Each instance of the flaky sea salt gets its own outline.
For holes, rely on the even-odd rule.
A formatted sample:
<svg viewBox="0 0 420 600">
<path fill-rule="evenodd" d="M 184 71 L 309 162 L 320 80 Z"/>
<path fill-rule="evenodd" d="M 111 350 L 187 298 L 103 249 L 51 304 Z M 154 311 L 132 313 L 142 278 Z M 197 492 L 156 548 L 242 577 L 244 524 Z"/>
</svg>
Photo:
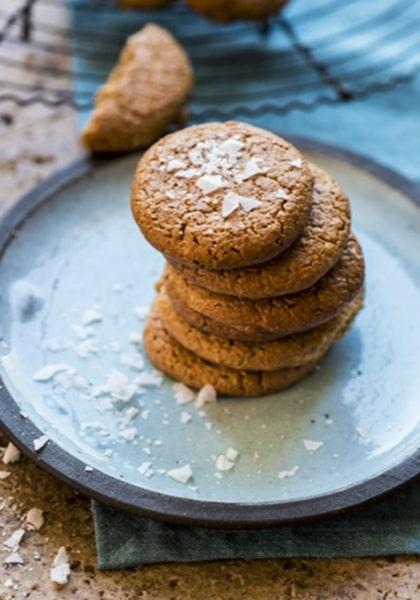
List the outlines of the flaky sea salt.
<svg viewBox="0 0 420 600">
<path fill-rule="evenodd" d="M 70 369 L 69 365 L 62 363 L 58 364 L 50 364 L 46 365 L 36 372 L 33 376 L 33 380 L 39 382 L 49 382 L 57 373 Z"/>
<path fill-rule="evenodd" d="M 21 456 L 20 452 L 10 441 L 4 452 L 2 459 L 3 464 L 11 464 L 15 463 L 19 461 Z"/>
<path fill-rule="evenodd" d="M 282 200 L 286 200 L 289 199 L 288 193 L 283 188 L 279 188 L 276 193 L 276 197 Z"/>
<path fill-rule="evenodd" d="M 323 443 L 324 442 L 305 439 L 304 438 L 303 443 L 303 444 L 305 448 L 308 452 L 315 452 L 320 449 L 323 445 Z"/>
<path fill-rule="evenodd" d="M 278 474 L 278 478 L 282 480 L 283 479 L 291 477 L 293 477 L 299 469 L 299 467 L 298 466 L 294 466 L 294 467 L 288 470 L 284 470 L 279 472 Z"/>
<path fill-rule="evenodd" d="M 238 456 L 239 456 L 239 452 L 236 449 L 232 448 L 228 448 L 226 452 L 226 458 L 231 461 L 235 461 Z"/>
<path fill-rule="evenodd" d="M 302 168 L 303 164 L 303 163 L 302 159 L 298 158 L 290 161 L 290 165 L 293 167 L 298 168 Z"/>
<path fill-rule="evenodd" d="M 21 565 L 25 564 L 23 559 L 18 552 L 13 552 L 7 556 L 3 562 L 7 565 Z"/>
<path fill-rule="evenodd" d="M 143 462 L 138 468 L 138 472 L 143 475 L 147 473 L 152 465 L 152 464 L 153 463 L 145 461 L 147 462 Z"/>
<path fill-rule="evenodd" d="M 180 420 L 182 424 L 185 424 L 191 421 L 192 417 L 188 412 L 184 411 L 183 411 L 180 416 Z"/>
<path fill-rule="evenodd" d="M 220 471 L 227 471 L 231 470 L 234 466 L 234 462 L 229 460 L 227 457 L 223 455 L 219 455 L 216 460 L 216 468 Z"/>
<path fill-rule="evenodd" d="M 119 437 L 125 440 L 130 442 L 134 440 L 137 436 L 138 432 L 137 428 L 133 427 L 129 428 L 126 428 L 120 431 L 119 432 Z"/>
<path fill-rule="evenodd" d="M 260 165 L 256 159 L 249 159 L 245 165 L 243 173 L 238 176 L 238 181 L 245 181 L 258 174 L 262 174 L 266 172 L 266 169 Z"/>
<path fill-rule="evenodd" d="M 198 408 L 202 408 L 206 404 L 213 403 L 217 401 L 217 394 L 215 388 L 211 384 L 207 384 L 202 387 L 198 393 L 195 405 Z"/>
<path fill-rule="evenodd" d="M 102 315 L 99 309 L 92 308 L 84 311 L 82 315 L 82 324 L 85 326 L 102 321 Z"/>
<path fill-rule="evenodd" d="M 137 384 L 130 384 L 128 379 L 126 375 L 120 371 L 114 369 L 111 373 L 106 382 L 105 387 L 106 391 L 115 399 L 120 401 L 125 402 L 129 401 L 133 396 L 137 388 Z"/>
<path fill-rule="evenodd" d="M 181 169 L 185 169 L 187 166 L 185 162 L 179 159 L 174 158 L 176 159 L 169 160 L 166 166 L 166 170 L 169 172 L 173 172 Z"/>
<path fill-rule="evenodd" d="M 2 470 L 0 470 L 0 481 L 6 480 L 11 474 L 11 472 Z"/>
<path fill-rule="evenodd" d="M 191 468 L 189 464 L 169 470 L 166 474 L 173 479 L 178 482 L 183 484 L 187 484 L 193 475 Z"/>
<path fill-rule="evenodd" d="M 195 392 L 181 382 L 175 382 L 172 387 L 177 404 L 183 405 L 191 402 L 195 400 L 196 396 Z"/>
<path fill-rule="evenodd" d="M 137 386 L 152 387 L 157 387 L 161 386 L 163 380 L 163 376 L 159 373 L 145 371 L 137 375 L 136 375 L 133 381 Z"/>
<path fill-rule="evenodd" d="M 221 211 L 223 217 L 227 217 L 231 214 L 238 208 L 242 207 L 247 213 L 261 206 L 261 202 L 254 197 L 249 196 L 242 196 L 232 191 L 230 191 L 225 195 Z"/>
<path fill-rule="evenodd" d="M 42 435 L 38 438 L 34 439 L 33 443 L 35 451 L 37 452 L 41 450 L 49 441 L 49 437 L 45 435 Z"/>
<path fill-rule="evenodd" d="M 25 533 L 24 529 L 20 528 L 16 530 L 15 530 L 10 537 L 3 542 L 3 545 L 12 551 L 17 551 L 19 548 L 20 544 L 24 537 Z"/>
<path fill-rule="evenodd" d="M 226 187 L 227 183 L 220 175 L 204 175 L 196 181 L 196 184 L 201 190 L 204 194 L 210 194 L 215 191 L 222 188 Z"/>
<path fill-rule="evenodd" d="M 50 578 L 51 582 L 55 583 L 61 586 L 65 585 L 68 581 L 70 576 L 70 572 L 69 557 L 67 551 L 65 547 L 60 547 L 58 552 L 53 561 L 52 567 L 50 571 Z"/>
</svg>

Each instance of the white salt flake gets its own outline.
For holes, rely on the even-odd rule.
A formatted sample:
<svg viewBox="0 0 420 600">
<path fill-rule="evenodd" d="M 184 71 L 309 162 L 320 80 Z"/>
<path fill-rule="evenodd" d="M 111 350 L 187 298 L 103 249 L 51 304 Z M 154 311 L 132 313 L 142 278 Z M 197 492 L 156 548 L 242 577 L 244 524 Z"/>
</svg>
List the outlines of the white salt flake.
<svg viewBox="0 0 420 600">
<path fill-rule="evenodd" d="M 243 209 L 247 212 L 249 212 L 261 206 L 262 203 L 254 197 L 248 197 L 242 196 L 240 200 L 240 203 Z"/>
<path fill-rule="evenodd" d="M 189 482 L 193 475 L 190 465 L 186 463 L 186 465 L 167 471 L 167 475 L 176 481 L 182 484 L 186 484 Z"/>
<path fill-rule="evenodd" d="M 192 417 L 188 412 L 184 411 L 183 411 L 180 416 L 180 420 L 182 424 L 185 424 L 191 421 Z"/>
<path fill-rule="evenodd" d="M 30 509 L 26 515 L 26 522 L 30 525 L 36 530 L 40 530 L 44 524 L 44 522 L 43 511 L 38 508 L 34 507 Z"/>
<path fill-rule="evenodd" d="M 233 137 L 225 140 L 219 146 L 220 151 L 225 154 L 228 155 L 231 160 L 234 161 L 236 160 L 240 152 L 244 148 L 244 143 L 237 139 Z"/>
<path fill-rule="evenodd" d="M 150 372 L 144 371 L 135 377 L 133 381 L 137 386 L 142 386 L 147 387 L 151 386 L 154 387 L 154 386 L 158 387 L 162 384 L 163 378 L 161 374 L 156 372 Z"/>
<path fill-rule="evenodd" d="M 137 388 L 137 384 L 130 384 L 127 376 L 123 373 L 117 370 L 113 370 L 108 378 L 106 382 L 105 387 L 107 391 L 114 399 L 119 400 L 125 402 L 129 401 L 133 396 Z"/>
<path fill-rule="evenodd" d="M 33 443 L 35 451 L 37 452 L 41 450 L 49 441 L 49 437 L 45 435 L 42 435 L 38 438 L 34 439 Z"/>
<path fill-rule="evenodd" d="M 151 462 L 146 462 L 148 461 L 144 462 L 138 468 L 139 473 L 143 475 L 147 473 L 149 470 L 152 464 Z"/>
<path fill-rule="evenodd" d="M 102 321 L 102 314 L 99 309 L 92 308 L 84 311 L 82 315 L 82 324 L 85 326 Z"/>
<path fill-rule="evenodd" d="M 137 352 L 133 352 L 127 353 L 122 354 L 121 359 L 121 364 L 126 365 L 136 370 L 142 370 L 144 367 L 144 361 L 142 355 Z"/>
<path fill-rule="evenodd" d="M 84 471 L 87 472 L 93 472 L 94 470 L 91 466 L 87 465 L 84 467 Z"/>
<path fill-rule="evenodd" d="M 302 159 L 298 158 L 290 161 L 290 165 L 293 167 L 298 168 L 302 168 L 303 164 L 303 163 Z"/>
<path fill-rule="evenodd" d="M 74 346 L 74 351 L 82 358 L 87 358 L 93 354 L 97 354 L 99 349 L 96 342 L 92 339 L 89 338 Z"/>
<path fill-rule="evenodd" d="M 215 388 L 211 384 L 207 384 L 202 387 L 198 393 L 195 405 L 198 408 L 202 408 L 206 404 L 213 403 L 217 401 L 217 394 Z"/>
<path fill-rule="evenodd" d="M 227 183 L 220 175 L 204 175 L 196 181 L 196 185 L 201 189 L 204 194 L 210 194 L 215 191 L 222 188 L 226 187 Z"/>
<path fill-rule="evenodd" d="M 20 565 L 24 564 L 24 561 L 18 552 L 12 552 L 12 553 L 8 555 L 5 559 L 4 563 L 8 565 Z"/>
<path fill-rule="evenodd" d="M 319 441 L 315 441 L 306 439 L 303 439 L 303 444 L 305 448 L 308 452 L 315 452 L 320 449 L 323 445 L 323 442 Z"/>
<path fill-rule="evenodd" d="M 62 586 L 68 583 L 70 572 L 69 557 L 65 547 L 60 547 L 58 552 L 53 561 L 52 569 L 51 567 L 50 572 L 50 578 L 51 582 L 55 583 Z"/>
<path fill-rule="evenodd" d="M 174 158 L 176 159 L 169 160 L 167 164 L 166 169 L 168 172 L 173 172 L 181 169 L 185 169 L 187 166 L 185 162 L 179 159 Z"/>
<path fill-rule="evenodd" d="M 191 169 L 181 170 L 177 171 L 175 174 L 176 177 L 191 179 L 199 174 L 198 170 L 194 168 L 189 168 Z"/>
<path fill-rule="evenodd" d="M 47 382 L 51 380 L 57 373 L 70 369 L 69 365 L 63 363 L 59 364 L 50 364 L 46 365 L 36 372 L 33 376 L 33 380 L 39 382 Z"/>
<path fill-rule="evenodd" d="M 16 584 L 14 580 L 11 578 L 9 578 L 5 580 L 4 585 L 7 588 L 13 588 Z"/>
<path fill-rule="evenodd" d="M 140 320 L 144 320 L 147 316 L 150 310 L 148 306 L 136 306 L 138 307 L 134 307 L 133 311 L 136 317 Z"/>
<path fill-rule="evenodd" d="M 279 188 L 276 193 L 276 197 L 282 200 L 286 200 L 289 199 L 289 196 L 287 192 L 283 188 Z"/>
<path fill-rule="evenodd" d="M 138 431 L 136 427 L 132 427 L 130 428 L 126 428 L 120 431 L 119 432 L 119 437 L 120 437 L 125 440 L 130 442 L 134 440 L 137 436 L 138 435 Z"/>
<path fill-rule="evenodd" d="M 239 452 L 236 449 L 232 448 L 228 448 L 226 452 L 226 456 L 228 460 L 233 461 L 235 461 L 238 456 L 239 456 Z"/>
<path fill-rule="evenodd" d="M 230 461 L 227 457 L 223 455 L 219 455 L 216 460 L 216 468 L 220 471 L 227 471 L 231 470 L 234 466 L 234 462 Z"/>
<path fill-rule="evenodd" d="M 231 214 L 238 208 L 242 207 L 247 213 L 261 206 L 261 202 L 254 197 L 242 196 L 231 191 L 230 191 L 225 195 L 221 211 L 223 217 L 227 217 Z"/>
<path fill-rule="evenodd" d="M 11 472 L 7 471 L 0 470 L 0 481 L 6 480 L 11 474 Z"/>
<path fill-rule="evenodd" d="M 292 477 L 296 474 L 299 469 L 299 466 L 294 466 L 294 467 L 288 470 L 284 470 L 279 472 L 278 474 L 278 478 L 282 480 L 283 479 L 287 478 Z"/>
<path fill-rule="evenodd" d="M 180 382 L 175 382 L 172 387 L 177 404 L 183 405 L 191 402 L 195 400 L 196 396 L 195 392 L 188 387 L 184 384 Z"/>
<path fill-rule="evenodd" d="M 141 418 L 145 420 L 149 419 L 150 411 L 149 409 L 145 409 L 141 411 Z"/>
<path fill-rule="evenodd" d="M 2 459 L 3 464 L 12 464 L 17 462 L 20 460 L 21 454 L 19 450 L 10 442 L 9 443 L 4 452 Z"/>
<path fill-rule="evenodd" d="M 238 181 L 245 181 L 250 178 L 256 175 L 266 173 L 267 169 L 263 167 L 254 159 L 249 159 L 245 165 L 243 173 L 238 176 Z"/>
<path fill-rule="evenodd" d="M 12 551 L 16 551 L 18 550 L 23 538 L 25 534 L 25 530 L 21 528 L 15 530 L 10 537 L 3 542 L 3 545 Z"/>
</svg>

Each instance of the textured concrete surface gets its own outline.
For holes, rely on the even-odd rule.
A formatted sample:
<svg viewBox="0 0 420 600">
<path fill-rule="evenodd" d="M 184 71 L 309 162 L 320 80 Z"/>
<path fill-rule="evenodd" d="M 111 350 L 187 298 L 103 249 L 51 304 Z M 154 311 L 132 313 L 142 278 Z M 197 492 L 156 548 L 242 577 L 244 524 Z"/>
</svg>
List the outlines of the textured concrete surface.
<svg viewBox="0 0 420 600">
<path fill-rule="evenodd" d="M 235 561 L 185 565 L 164 565 L 123 572 L 101 573 L 96 571 L 93 525 L 88 501 L 22 458 L 17 464 L 5 466 L 0 461 L 0 469 L 11 473 L 8 478 L 0 481 L 0 600 L 55 600 L 64 599 L 91 600 L 179 600 L 184 599 L 263 600 L 415 600 L 420 599 L 420 560 L 415 558 L 400 558 L 336 560 L 274 560 L 245 562 Z M 48 175 L 77 157 L 81 152 L 75 132 L 74 116 L 69 109 L 46 110 L 38 105 L 20 109 L 11 104 L 0 104 L 0 210 L 5 210 L 19 196 Z M 6 566 L 4 562 L 9 552 L 2 543 L 22 524 L 26 511 L 35 506 L 44 511 L 45 524 L 39 532 L 27 529 L 19 550 L 25 564 L 21 566 Z M 60 590 L 50 583 L 49 572 L 53 558 L 62 544 L 70 552 L 71 574 L 69 584 Z M 0 447 L 4 447 L 8 441 L 0 434 Z M 2 6 L 17 0 L 2 0 Z M 9 74 L 1 72 L 0 79 Z"/>
</svg>

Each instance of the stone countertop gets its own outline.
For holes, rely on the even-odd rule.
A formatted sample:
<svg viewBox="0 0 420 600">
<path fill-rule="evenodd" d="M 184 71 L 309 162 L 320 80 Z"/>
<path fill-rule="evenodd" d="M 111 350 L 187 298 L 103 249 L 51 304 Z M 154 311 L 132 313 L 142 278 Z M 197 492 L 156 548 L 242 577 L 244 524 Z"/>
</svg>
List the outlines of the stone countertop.
<svg viewBox="0 0 420 600">
<path fill-rule="evenodd" d="M 21 566 L 5 566 L 4 561 L 9 552 L 0 542 L 0 600 L 54 600 L 76 598 L 80 600 L 166 600 L 196 599 L 229 600 L 243 599 L 286 600 L 290 599 L 307 600 L 420 600 L 420 560 L 415 557 L 370 559 L 285 559 L 244 562 L 238 561 L 161 565 L 121 572 L 97 572 L 95 562 L 95 543 L 89 501 L 23 458 L 17 464 L 7 466 L 0 463 L 0 470 L 10 471 L 10 477 L 0 481 L 0 539 L 5 540 L 20 526 L 27 511 L 34 506 L 44 510 L 45 524 L 40 531 L 27 531 L 21 544 L 20 553 L 25 563 Z M 1 103 L 0 111 L 0 212 L 6 210 L 18 197 L 49 175 L 81 155 L 72 110 L 63 108 L 51 110 L 36 104 L 22 109 L 11 103 Z M 68 584 L 60 590 L 50 583 L 49 574 L 51 563 L 60 546 L 65 546 L 70 554 L 71 576 Z M 0 447 L 6 446 L 7 440 L 0 434 Z M 9 4 L 15 0 L 3 0 L 2 4 Z"/>
</svg>

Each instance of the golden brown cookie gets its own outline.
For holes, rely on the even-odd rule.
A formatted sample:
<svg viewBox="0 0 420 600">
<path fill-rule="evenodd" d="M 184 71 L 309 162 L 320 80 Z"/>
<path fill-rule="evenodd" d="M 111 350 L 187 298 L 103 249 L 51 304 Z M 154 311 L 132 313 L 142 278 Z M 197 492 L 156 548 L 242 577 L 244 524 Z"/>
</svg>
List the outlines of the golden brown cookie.
<svg viewBox="0 0 420 600">
<path fill-rule="evenodd" d="M 168 31 L 154 24 L 149 24 L 128 39 L 117 64 L 96 97 L 93 113 L 82 135 L 83 142 L 93 152 L 110 152 L 127 151 L 150 144 L 165 131 L 170 123 L 174 121 L 192 90 L 193 76 L 191 64 L 185 52 Z"/>
<path fill-rule="evenodd" d="M 313 180 L 308 164 L 298 151 L 289 143 L 272 133 L 241 122 L 208 123 L 188 128 L 167 136 L 158 142 L 144 154 L 139 162 L 133 183 L 132 200 L 133 215 L 146 238 L 155 248 L 169 256 L 188 264 L 192 262 L 213 269 L 226 269 L 242 267 L 267 261 L 287 249 L 303 230 L 310 212 Z"/>
<path fill-rule="evenodd" d="M 256 371 L 269 371 L 285 368 L 295 367 L 318 360 L 322 357 L 332 344 L 343 336 L 350 327 L 357 313 L 361 309 L 363 302 L 363 297 L 360 293 L 339 315 L 325 324 L 303 333 L 290 336 L 272 342 L 247 344 L 242 342 L 223 339 L 214 335 L 204 333 L 193 327 L 178 314 L 173 307 L 166 293 L 162 291 L 156 299 L 156 306 L 165 329 L 177 342 L 195 354 L 211 363 L 234 369 Z"/>
<path fill-rule="evenodd" d="M 187 3 L 194 9 L 208 17 L 217 21 L 246 20 L 260 20 L 268 18 L 274 14 L 287 3 L 287 0 L 187 0 Z"/>
<path fill-rule="evenodd" d="M 300 380 L 315 367 L 316 363 L 308 363 L 303 366 L 272 371 L 251 371 L 237 370 L 214 365 L 197 356 L 182 346 L 165 331 L 156 306 L 154 306 L 146 323 L 144 331 L 144 345 L 152 362 L 159 370 L 191 387 L 198 389 L 209 383 L 221 394 L 232 396 L 258 396 L 285 389 Z"/>
<path fill-rule="evenodd" d="M 335 181 L 319 167 L 310 165 L 314 178 L 311 212 L 303 233 L 286 252 L 268 262 L 255 267 L 225 271 L 216 271 L 187 265 L 168 258 L 175 269 L 185 278 L 195 285 L 215 292 L 244 298 L 259 299 L 295 293 L 310 287 L 330 270 L 338 260 L 348 240 L 351 219 L 349 201 Z"/>
<path fill-rule="evenodd" d="M 254 301 L 214 293 L 190 284 L 169 265 L 166 269 L 165 280 L 165 288 L 178 312 L 194 326 L 200 328 L 199 324 L 190 320 L 190 313 L 182 310 L 182 306 L 207 317 L 207 332 L 224 337 L 231 334 L 232 329 L 240 332 L 242 341 L 257 341 L 278 338 L 308 330 L 324 323 L 338 314 L 357 294 L 362 287 L 364 278 L 364 262 L 361 249 L 355 237 L 351 236 L 340 259 L 330 271 L 312 287 L 299 293 L 269 299 Z"/>
</svg>

